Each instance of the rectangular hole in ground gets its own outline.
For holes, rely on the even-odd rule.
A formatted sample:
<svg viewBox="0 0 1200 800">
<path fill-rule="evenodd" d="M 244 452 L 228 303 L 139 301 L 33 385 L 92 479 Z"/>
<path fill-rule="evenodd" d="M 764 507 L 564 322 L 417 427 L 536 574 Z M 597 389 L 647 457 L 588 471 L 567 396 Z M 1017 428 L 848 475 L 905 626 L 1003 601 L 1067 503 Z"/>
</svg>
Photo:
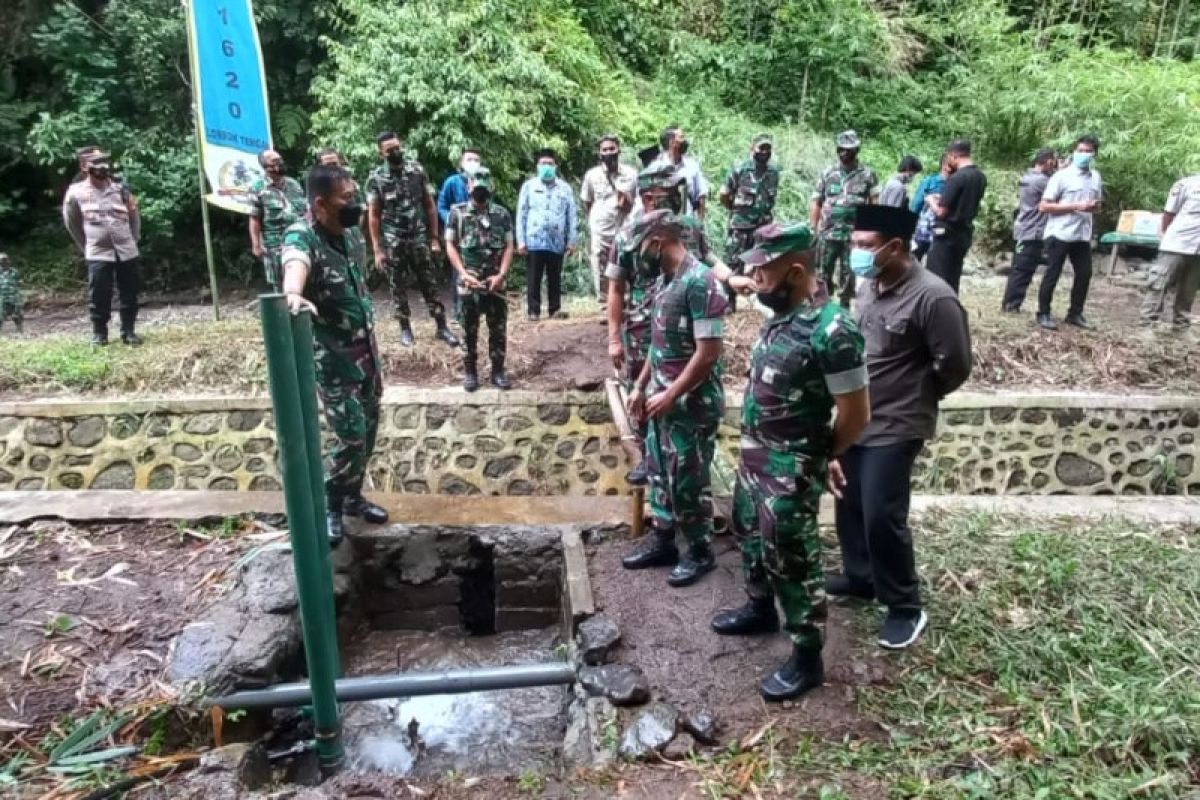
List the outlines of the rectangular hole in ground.
<svg viewBox="0 0 1200 800">
<path fill-rule="evenodd" d="M 355 553 L 359 566 L 353 606 L 359 623 L 343 646 L 343 669 L 346 676 L 385 675 L 561 661 L 563 560 L 559 530 L 533 527 L 444 528 L 395 526 L 355 538 Z M 554 686 L 348 703 L 344 707 L 343 725 L 350 769 L 427 777 L 441 776 L 452 770 L 466 775 L 519 774 L 528 770 L 543 771 L 558 766 L 567 722 L 568 687 Z"/>
</svg>

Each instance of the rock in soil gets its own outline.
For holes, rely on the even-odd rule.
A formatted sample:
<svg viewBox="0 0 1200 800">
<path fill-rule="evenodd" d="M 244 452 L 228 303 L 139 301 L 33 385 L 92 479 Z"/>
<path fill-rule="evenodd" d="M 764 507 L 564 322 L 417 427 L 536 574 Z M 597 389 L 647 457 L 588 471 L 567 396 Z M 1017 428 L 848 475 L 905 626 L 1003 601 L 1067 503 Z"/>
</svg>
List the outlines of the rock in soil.
<svg viewBox="0 0 1200 800">
<path fill-rule="evenodd" d="M 715 716 L 707 711 L 701 711 L 686 716 L 681 722 L 681 727 L 702 744 L 711 746 L 718 744 L 718 725 Z"/>
<path fill-rule="evenodd" d="M 225 746 L 208 752 L 202 755 L 197 772 L 202 775 L 218 775 L 244 790 L 255 790 L 264 786 L 271 780 L 271 770 L 265 750 L 258 744 L 239 743 Z"/>
<path fill-rule="evenodd" d="M 620 640 L 621 634 L 615 622 L 605 616 L 597 615 L 579 624 L 579 641 L 581 658 L 585 664 L 595 666 L 607 664 L 614 649 Z"/>
<path fill-rule="evenodd" d="M 674 761 L 686 759 L 695 749 L 696 743 L 692 736 L 687 733 L 682 733 L 669 743 L 663 751 L 663 757 L 669 760 Z"/>
<path fill-rule="evenodd" d="M 628 706 L 639 705 L 650 700 L 650 688 L 644 673 L 637 667 L 618 664 L 611 664 L 598 667 L 584 667 L 579 674 L 579 680 L 584 689 L 591 695 L 607 697 L 615 706 Z"/>
<path fill-rule="evenodd" d="M 675 708 L 665 703 L 655 702 L 639 714 L 632 724 L 625 732 L 619 750 L 619 755 L 632 760 L 646 759 L 655 751 L 661 752 L 675 736 L 678 714 Z"/>
</svg>

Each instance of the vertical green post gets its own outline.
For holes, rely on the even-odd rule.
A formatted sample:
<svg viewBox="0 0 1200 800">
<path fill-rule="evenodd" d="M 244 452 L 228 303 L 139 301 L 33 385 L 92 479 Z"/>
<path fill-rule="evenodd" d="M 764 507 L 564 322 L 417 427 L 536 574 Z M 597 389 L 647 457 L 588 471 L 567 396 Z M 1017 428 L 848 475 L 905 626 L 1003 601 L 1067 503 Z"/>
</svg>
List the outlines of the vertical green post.
<svg viewBox="0 0 1200 800">
<path fill-rule="evenodd" d="M 312 493 L 313 482 L 302 398 L 315 392 L 310 365 L 308 389 L 300 384 L 291 318 L 283 294 L 260 295 L 261 314 L 277 439 L 283 480 L 306 657 L 313 702 L 317 753 L 322 771 L 327 774 L 338 771 L 344 758 L 335 685 L 340 669 L 332 583 L 327 536 L 319 536 Z"/>
<path fill-rule="evenodd" d="M 325 543 L 328 539 L 326 496 L 324 486 L 324 470 L 322 462 L 322 447 L 316 391 L 316 378 L 311 313 L 306 311 L 292 317 L 292 333 L 296 365 L 300 406 L 305 429 L 305 439 L 308 462 L 309 491 L 313 505 L 314 529 L 319 543 Z M 332 573 L 331 568 L 322 571 L 329 581 L 328 596 L 333 597 Z M 335 671 L 340 674 L 340 657 L 336 648 L 333 652 Z M 328 550 L 327 546 L 319 548 L 329 562 Z"/>
</svg>

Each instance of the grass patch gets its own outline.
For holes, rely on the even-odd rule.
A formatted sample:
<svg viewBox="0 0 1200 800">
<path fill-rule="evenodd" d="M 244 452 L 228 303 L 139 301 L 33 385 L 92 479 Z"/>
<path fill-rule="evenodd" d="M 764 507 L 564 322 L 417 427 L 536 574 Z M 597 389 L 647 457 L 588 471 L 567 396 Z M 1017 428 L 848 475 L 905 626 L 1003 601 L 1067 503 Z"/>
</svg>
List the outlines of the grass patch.
<svg viewBox="0 0 1200 800">
<path fill-rule="evenodd" d="M 102 384 L 111 372 L 112 360 L 108 350 L 98 350 L 76 339 L 48 338 L 39 340 L 20 340 L 6 341 L 4 347 L 0 349 L 0 388 L 8 389 L 24 386 L 38 385 L 60 390 L 87 390 Z"/>
<path fill-rule="evenodd" d="M 975 514 L 926 516 L 919 527 L 918 552 L 932 616 L 930 633 L 918 649 L 900 656 L 901 676 L 894 685 L 861 689 L 857 699 L 862 710 L 880 721 L 890 735 L 887 742 L 803 742 L 787 766 L 799 772 L 857 773 L 877 779 L 896 798 L 1184 798 L 1200 786 L 1200 562 L 1195 530 L 1151 530 L 1118 520 L 1098 525 L 1028 523 Z M 865 610 L 860 620 L 867 636 L 879 621 Z"/>
</svg>

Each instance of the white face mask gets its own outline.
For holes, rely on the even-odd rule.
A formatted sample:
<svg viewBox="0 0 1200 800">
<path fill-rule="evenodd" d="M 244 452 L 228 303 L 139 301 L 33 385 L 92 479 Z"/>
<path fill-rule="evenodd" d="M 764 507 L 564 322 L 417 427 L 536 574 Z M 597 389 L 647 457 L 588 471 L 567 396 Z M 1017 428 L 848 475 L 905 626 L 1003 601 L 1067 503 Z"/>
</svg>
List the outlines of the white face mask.
<svg viewBox="0 0 1200 800">
<path fill-rule="evenodd" d="M 471 157 L 463 159 L 462 166 L 463 171 L 468 175 L 474 175 L 480 166 L 480 159 Z"/>
</svg>

